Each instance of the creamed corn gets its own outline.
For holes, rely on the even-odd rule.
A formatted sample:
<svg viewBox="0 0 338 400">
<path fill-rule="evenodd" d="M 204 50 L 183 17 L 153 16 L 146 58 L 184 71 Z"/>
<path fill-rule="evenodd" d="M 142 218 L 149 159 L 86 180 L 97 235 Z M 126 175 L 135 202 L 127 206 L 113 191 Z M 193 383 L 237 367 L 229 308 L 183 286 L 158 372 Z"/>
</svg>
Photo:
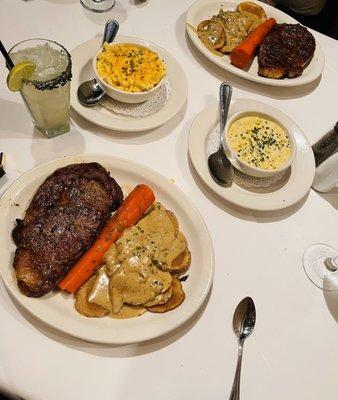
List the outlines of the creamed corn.
<svg viewBox="0 0 338 400">
<path fill-rule="evenodd" d="M 234 150 L 239 158 L 246 163 L 254 167 L 270 170 L 276 170 L 288 160 L 291 155 L 291 145 L 290 140 L 283 128 L 275 122 L 271 120 L 263 118 L 257 115 L 253 115 L 240 118 L 231 125 L 227 134 L 228 135 L 230 147 Z"/>
</svg>

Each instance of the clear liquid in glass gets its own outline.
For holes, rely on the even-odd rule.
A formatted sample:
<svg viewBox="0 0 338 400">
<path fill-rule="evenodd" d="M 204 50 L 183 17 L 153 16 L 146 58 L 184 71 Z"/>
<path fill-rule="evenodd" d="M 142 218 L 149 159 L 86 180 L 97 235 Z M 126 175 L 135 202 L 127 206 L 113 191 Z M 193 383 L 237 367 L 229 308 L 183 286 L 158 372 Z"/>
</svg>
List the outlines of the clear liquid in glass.
<svg viewBox="0 0 338 400">
<path fill-rule="evenodd" d="M 27 107 L 31 114 L 35 126 L 47 136 L 52 137 L 68 132 L 70 128 L 69 124 L 70 114 L 70 75 L 68 80 L 64 73 L 69 69 L 70 57 L 67 51 L 56 43 L 42 40 L 30 40 L 21 43 L 13 48 L 10 53 L 11 58 L 15 64 L 25 60 L 35 62 L 36 68 L 32 76 L 24 83 L 21 94 Z"/>
</svg>

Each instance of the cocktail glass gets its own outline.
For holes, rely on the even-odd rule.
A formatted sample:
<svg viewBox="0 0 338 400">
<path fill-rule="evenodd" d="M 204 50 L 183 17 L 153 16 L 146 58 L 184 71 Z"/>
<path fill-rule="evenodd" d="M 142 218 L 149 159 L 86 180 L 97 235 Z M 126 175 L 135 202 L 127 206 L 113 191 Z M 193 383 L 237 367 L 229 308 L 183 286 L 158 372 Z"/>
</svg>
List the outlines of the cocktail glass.
<svg viewBox="0 0 338 400">
<path fill-rule="evenodd" d="M 14 64 L 24 61 L 30 61 L 36 63 L 36 68 L 33 74 L 29 79 L 25 80 L 21 92 L 24 101 L 30 113 L 36 128 L 49 137 L 53 137 L 68 132 L 70 128 L 70 91 L 71 69 L 71 57 L 67 50 L 62 46 L 54 41 L 43 39 L 30 39 L 21 42 L 12 47 L 9 53 Z"/>
<path fill-rule="evenodd" d="M 306 249 L 303 255 L 303 267 L 307 276 L 314 285 L 326 292 L 334 291 L 338 291 L 338 251 L 332 247 L 325 244 L 318 243 L 310 246 Z"/>
<path fill-rule="evenodd" d="M 104 12 L 110 10 L 115 4 L 115 0 L 81 0 L 81 4 L 87 9 L 91 11 L 98 12 Z"/>
</svg>

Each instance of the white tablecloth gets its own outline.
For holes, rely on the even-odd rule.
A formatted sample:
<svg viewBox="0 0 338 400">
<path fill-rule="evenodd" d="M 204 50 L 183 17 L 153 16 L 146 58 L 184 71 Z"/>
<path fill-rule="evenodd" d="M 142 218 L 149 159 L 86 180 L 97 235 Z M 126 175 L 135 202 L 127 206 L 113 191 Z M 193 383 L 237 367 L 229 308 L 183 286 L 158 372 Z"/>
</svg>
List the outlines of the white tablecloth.
<svg viewBox="0 0 338 400">
<path fill-rule="evenodd" d="M 202 187 L 188 164 L 187 139 L 190 126 L 197 113 L 217 97 L 219 83 L 224 80 L 234 84 L 234 96 L 253 98 L 270 103 L 290 115 L 304 131 L 312 143 L 330 128 L 337 119 L 338 67 L 338 42 L 315 32 L 316 39 L 323 47 L 326 57 L 325 69 L 319 82 L 294 89 L 275 88 L 256 84 L 228 74 L 199 55 L 185 36 L 185 13 L 192 0 L 148 1 L 119 0 L 111 12 L 101 15 L 85 11 L 77 0 L 0 0 L 0 38 L 8 48 L 16 42 L 33 37 L 46 37 L 64 44 L 69 50 L 100 33 L 107 18 L 116 18 L 120 23 L 121 34 L 134 35 L 156 42 L 174 54 L 184 67 L 189 81 L 189 94 L 186 110 L 164 126 L 144 134 L 120 134 L 99 128 L 78 117 L 72 120 L 71 133 L 49 140 L 33 132 L 32 124 L 19 96 L 6 90 L 6 69 L 0 68 L 0 149 L 7 154 L 8 174 L 1 181 L 1 193 L 18 175 L 43 162 L 64 155 L 86 153 L 113 154 L 141 162 L 174 180 L 195 203 L 208 224 L 214 245 L 216 260 L 214 284 L 210 299 L 204 311 L 187 326 L 171 335 L 152 342 L 124 347 L 101 346 L 83 342 L 61 334 L 44 326 L 14 304 L 1 283 L 0 290 L 0 388 L 28 399 L 58 400 L 77 399 L 120 399 L 129 400 L 155 398 L 163 400 L 186 399 L 225 399 L 229 396 L 237 357 L 237 345 L 232 329 L 232 317 L 235 306 L 246 294 L 254 297 L 257 309 L 257 323 L 254 333 L 245 346 L 242 375 L 242 398 L 266 400 L 304 399 L 312 400 L 337 398 L 338 337 L 337 333 L 338 299 L 326 299 L 321 291 L 311 284 L 303 272 L 301 259 L 304 249 L 312 243 L 321 242 L 337 246 L 337 192 L 322 196 L 312 190 L 302 204 L 288 211 L 261 215 L 221 203 Z"/>
</svg>

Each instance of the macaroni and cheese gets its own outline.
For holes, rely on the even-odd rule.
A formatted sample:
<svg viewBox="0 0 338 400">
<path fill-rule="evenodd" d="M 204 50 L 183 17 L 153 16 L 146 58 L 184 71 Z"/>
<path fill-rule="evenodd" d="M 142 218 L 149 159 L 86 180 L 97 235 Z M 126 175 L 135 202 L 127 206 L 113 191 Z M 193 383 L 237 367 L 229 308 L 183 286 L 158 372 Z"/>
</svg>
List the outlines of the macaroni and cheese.
<svg viewBox="0 0 338 400">
<path fill-rule="evenodd" d="M 149 91 L 159 83 L 166 74 L 166 67 L 163 61 L 159 58 L 158 54 L 144 47 L 131 44 L 117 44 L 111 45 L 104 43 L 102 52 L 98 55 L 96 65 L 99 76 L 107 83 L 117 89 L 127 92 L 138 92 Z"/>
</svg>

